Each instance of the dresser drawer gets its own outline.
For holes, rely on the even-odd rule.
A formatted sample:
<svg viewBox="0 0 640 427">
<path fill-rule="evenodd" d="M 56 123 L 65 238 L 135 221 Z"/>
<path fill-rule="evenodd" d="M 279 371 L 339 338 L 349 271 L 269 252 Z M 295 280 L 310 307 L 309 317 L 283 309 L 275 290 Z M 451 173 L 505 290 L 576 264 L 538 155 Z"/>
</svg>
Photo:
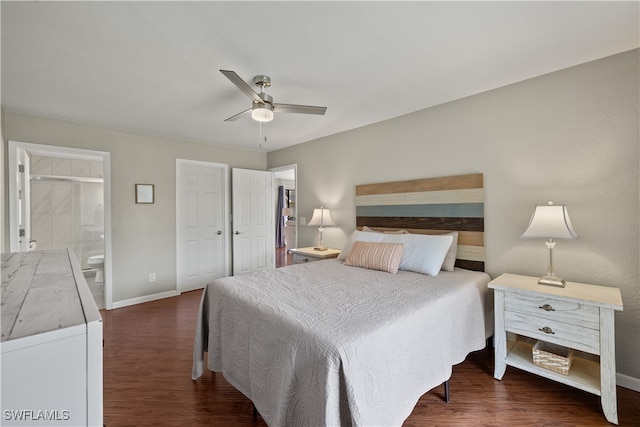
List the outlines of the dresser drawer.
<svg viewBox="0 0 640 427">
<path fill-rule="evenodd" d="M 600 354 L 600 334 L 599 330 L 542 317 L 511 311 L 505 311 L 505 330 L 511 332 L 533 338 L 561 345 L 594 354 Z"/>
<path fill-rule="evenodd" d="M 573 325 L 595 329 L 599 329 L 599 308 L 592 305 L 583 305 L 576 301 L 567 301 L 555 299 L 551 297 L 544 297 L 532 295 L 524 295 L 512 293 L 505 294 L 505 310 L 529 314 L 540 318 L 560 321 Z"/>
</svg>

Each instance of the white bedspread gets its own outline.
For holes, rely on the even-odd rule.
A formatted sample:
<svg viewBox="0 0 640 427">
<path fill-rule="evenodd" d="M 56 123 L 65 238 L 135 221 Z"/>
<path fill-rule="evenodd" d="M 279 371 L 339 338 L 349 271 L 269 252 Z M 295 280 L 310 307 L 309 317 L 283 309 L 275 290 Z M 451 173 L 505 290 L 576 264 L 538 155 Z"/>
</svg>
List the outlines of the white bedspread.
<svg viewBox="0 0 640 427">
<path fill-rule="evenodd" d="M 208 352 L 208 369 L 222 373 L 231 384 L 250 399 L 269 426 L 329 426 L 347 425 L 370 426 L 401 425 L 410 414 L 421 395 L 450 378 L 452 365 L 462 362 L 468 353 L 484 348 L 486 337 L 493 333 L 485 329 L 485 306 L 491 299 L 487 297 L 488 274 L 457 269 L 453 272 L 441 272 L 437 278 L 401 270 L 396 274 L 345 266 L 338 260 L 325 260 L 217 280 L 208 285 L 203 295 L 194 345 L 193 380 L 202 375 L 204 351 Z"/>
</svg>

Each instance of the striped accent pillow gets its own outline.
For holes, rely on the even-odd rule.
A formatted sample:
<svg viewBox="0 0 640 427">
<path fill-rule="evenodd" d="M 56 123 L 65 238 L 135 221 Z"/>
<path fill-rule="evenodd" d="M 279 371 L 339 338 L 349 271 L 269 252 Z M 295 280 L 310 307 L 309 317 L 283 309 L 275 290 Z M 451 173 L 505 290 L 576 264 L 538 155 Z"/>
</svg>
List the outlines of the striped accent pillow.
<svg viewBox="0 0 640 427">
<path fill-rule="evenodd" d="M 394 274 L 398 271 L 398 267 L 402 258 L 403 248 L 403 243 L 390 243 L 355 241 L 343 265 L 360 267 L 388 272 Z"/>
</svg>

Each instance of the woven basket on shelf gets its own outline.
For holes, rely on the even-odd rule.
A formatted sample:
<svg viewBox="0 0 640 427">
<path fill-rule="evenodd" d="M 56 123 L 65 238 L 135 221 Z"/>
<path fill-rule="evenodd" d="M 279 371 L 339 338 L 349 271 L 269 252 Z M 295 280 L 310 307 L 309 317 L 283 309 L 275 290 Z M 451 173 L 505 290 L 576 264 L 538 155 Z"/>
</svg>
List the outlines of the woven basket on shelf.
<svg viewBox="0 0 640 427">
<path fill-rule="evenodd" d="M 573 360 L 573 349 L 541 341 L 537 341 L 532 350 L 533 356 L 533 363 L 538 366 L 567 376 Z"/>
</svg>

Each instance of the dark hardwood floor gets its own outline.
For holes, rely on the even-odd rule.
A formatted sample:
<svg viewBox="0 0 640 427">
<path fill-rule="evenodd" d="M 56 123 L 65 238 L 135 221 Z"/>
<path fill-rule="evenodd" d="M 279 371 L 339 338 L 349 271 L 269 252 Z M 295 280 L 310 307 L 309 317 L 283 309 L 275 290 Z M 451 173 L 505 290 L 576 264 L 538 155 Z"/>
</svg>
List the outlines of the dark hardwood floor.
<svg viewBox="0 0 640 427">
<path fill-rule="evenodd" d="M 286 247 L 280 248 L 276 248 L 276 268 L 293 264 L 293 255 L 288 252 L 289 247 L 284 246 Z"/>
<path fill-rule="evenodd" d="M 124 308 L 101 312 L 104 320 L 104 422 L 107 427 L 126 426 L 266 426 L 261 418 L 253 419 L 251 402 L 226 382 L 222 375 L 207 372 L 197 381 L 191 381 L 192 351 L 195 326 L 201 291 L 192 291 L 180 296 Z M 493 352 L 488 349 L 471 354 L 466 361 L 455 367 L 450 381 L 451 402 L 443 402 L 443 386 L 438 387 L 422 396 L 404 426 L 609 426 L 601 411 L 599 397 L 508 367 L 503 381 L 493 380 Z M 640 426 L 640 393 L 618 387 L 618 411 L 621 426 Z"/>
</svg>

